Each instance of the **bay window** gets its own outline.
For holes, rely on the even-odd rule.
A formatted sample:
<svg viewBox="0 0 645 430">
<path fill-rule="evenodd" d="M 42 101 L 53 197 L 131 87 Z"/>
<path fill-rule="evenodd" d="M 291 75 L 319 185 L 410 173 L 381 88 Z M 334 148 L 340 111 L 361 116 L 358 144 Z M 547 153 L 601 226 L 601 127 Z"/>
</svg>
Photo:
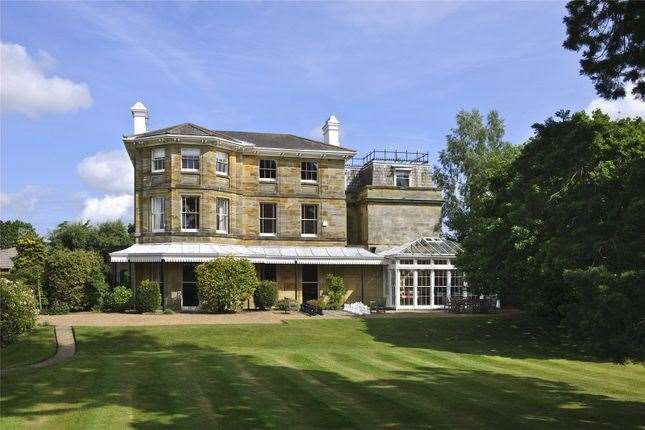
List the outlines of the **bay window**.
<svg viewBox="0 0 645 430">
<path fill-rule="evenodd" d="M 217 152 L 216 155 L 216 173 L 222 175 L 228 175 L 229 171 L 229 157 L 227 153 L 221 152 Z"/>
<path fill-rule="evenodd" d="M 181 227 L 182 231 L 197 231 L 199 228 L 199 197 L 191 196 L 182 196 L 182 225 Z"/>
<path fill-rule="evenodd" d="M 195 148 L 183 148 L 181 151 L 181 159 L 182 163 L 181 168 L 182 171 L 187 171 L 194 172 L 199 171 L 200 165 L 200 150 Z"/>
<path fill-rule="evenodd" d="M 151 224 L 153 232 L 164 231 L 165 227 L 165 197 L 153 197 L 151 200 Z"/>
<path fill-rule="evenodd" d="M 229 200 L 222 198 L 216 198 L 216 229 L 217 233 L 223 233 L 227 234 L 229 229 Z"/>
<path fill-rule="evenodd" d="M 153 149 L 151 153 L 151 169 L 152 173 L 164 172 L 165 168 L 165 149 L 162 148 L 158 149 Z"/>
</svg>

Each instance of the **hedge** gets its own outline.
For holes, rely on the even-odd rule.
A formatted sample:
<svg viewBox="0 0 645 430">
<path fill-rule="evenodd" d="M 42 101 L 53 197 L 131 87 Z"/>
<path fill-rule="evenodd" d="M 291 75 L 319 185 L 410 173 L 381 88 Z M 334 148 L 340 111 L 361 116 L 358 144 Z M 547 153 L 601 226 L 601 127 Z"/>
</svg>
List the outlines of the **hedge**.
<svg viewBox="0 0 645 430">
<path fill-rule="evenodd" d="M 4 278 L 0 278 L 0 342 L 4 344 L 12 342 L 18 336 L 35 327 L 38 313 L 37 302 L 33 292 L 31 288 L 21 283 L 8 280 Z"/>
<path fill-rule="evenodd" d="M 259 309 L 266 310 L 270 309 L 276 304 L 278 297 L 278 290 L 277 283 L 273 281 L 262 280 L 259 283 L 257 288 L 253 294 L 253 298 L 255 307 Z"/>
<path fill-rule="evenodd" d="M 103 293 L 96 290 L 104 288 L 104 262 L 100 255 L 94 251 L 78 250 L 72 251 L 61 249 L 53 252 L 48 258 L 46 264 L 46 273 L 47 291 L 51 307 L 66 304 L 73 311 L 89 309 L 98 305 Z"/>
</svg>

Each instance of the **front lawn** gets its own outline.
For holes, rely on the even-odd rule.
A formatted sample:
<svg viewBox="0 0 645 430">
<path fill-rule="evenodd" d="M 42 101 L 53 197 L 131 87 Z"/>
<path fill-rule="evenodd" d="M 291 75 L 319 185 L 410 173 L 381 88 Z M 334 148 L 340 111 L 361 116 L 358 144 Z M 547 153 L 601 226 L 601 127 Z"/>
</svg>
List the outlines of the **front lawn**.
<svg viewBox="0 0 645 430">
<path fill-rule="evenodd" d="M 136 327 L 132 328 L 76 328 L 77 356 L 64 364 L 27 374 L 4 376 L 2 383 L 2 428 L 92 429 L 97 428 L 356 428 L 602 428 L 630 429 L 645 424 L 645 367 L 641 364 L 615 365 L 577 351 L 575 345 L 561 343 L 553 332 L 545 332 L 504 316 L 431 317 L 402 319 L 304 320 L 281 325 Z"/>
<path fill-rule="evenodd" d="M 8 345 L 0 350 L 0 364 L 2 369 L 15 366 L 19 366 L 31 364 L 41 361 L 55 354 L 57 347 L 54 328 L 53 326 L 41 326 L 22 336 L 14 343 Z"/>
</svg>

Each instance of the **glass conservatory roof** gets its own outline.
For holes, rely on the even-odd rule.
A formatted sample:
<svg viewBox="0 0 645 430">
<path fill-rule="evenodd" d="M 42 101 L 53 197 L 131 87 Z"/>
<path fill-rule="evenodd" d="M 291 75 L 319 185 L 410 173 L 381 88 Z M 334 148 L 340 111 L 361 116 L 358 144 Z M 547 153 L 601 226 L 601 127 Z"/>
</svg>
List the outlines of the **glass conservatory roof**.
<svg viewBox="0 0 645 430">
<path fill-rule="evenodd" d="M 379 255 L 386 257 L 435 256 L 454 256 L 462 250 L 458 243 L 441 237 L 421 237 L 412 241 L 402 245 L 380 252 Z"/>
</svg>

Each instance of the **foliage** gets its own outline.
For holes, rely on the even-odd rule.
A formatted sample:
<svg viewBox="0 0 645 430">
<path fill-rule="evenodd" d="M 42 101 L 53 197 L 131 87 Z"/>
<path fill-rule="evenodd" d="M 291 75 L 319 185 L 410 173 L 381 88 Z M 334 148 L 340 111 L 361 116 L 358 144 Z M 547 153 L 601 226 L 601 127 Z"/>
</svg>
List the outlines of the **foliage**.
<svg viewBox="0 0 645 430">
<path fill-rule="evenodd" d="M 110 310 L 116 312 L 123 312 L 131 308 L 132 301 L 133 297 L 133 293 L 131 289 L 127 287 L 123 286 L 116 286 L 113 290 L 109 295 L 109 301 L 107 307 Z"/>
<path fill-rule="evenodd" d="M 37 298 L 42 302 L 42 286 L 44 279 L 45 262 L 47 257 L 47 248 L 43 240 L 33 231 L 27 230 L 27 232 L 18 238 L 15 243 L 17 254 L 13 259 L 14 265 L 10 274 L 11 279 L 22 282 L 33 290 Z"/>
<path fill-rule="evenodd" d="M 104 265 L 102 259 L 96 252 L 81 250 L 69 251 L 62 248 L 53 252 L 48 258 L 46 264 L 46 277 L 49 301 L 52 306 L 67 304 L 72 311 L 89 309 L 97 305 L 100 294 L 95 288 L 100 288 L 100 279 L 104 279 Z"/>
<path fill-rule="evenodd" d="M 96 274 L 90 281 L 87 287 L 86 291 L 88 303 L 90 308 L 95 311 L 102 310 L 105 308 L 109 293 L 109 287 L 102 274 Z"/>
<path fill-rule="evenodd" d="M 31 288 L 19 282 L 15 282 L 4 278 L 0 278 L 0 343 L 4 344 L 12 342 L 20 335 L 34 328 L 36 324 L 38 311 L 35 297 Z"/>
<path fill-rule="evenodd" d="M 328 283 L 327 291 L 328 301 L 326 305 L 329 309 L 341 309 L 344 303 L 344 298 L 347 292 L 344 282 L 343 278 L 337 275 L 329 274 L 327 277 L 327 285 Z"/>
<path fill-rule="evenodd" d="M 278 287 L 275 281 L 263 280 L 259 282 L 257 287 L 253 294 L 253 298 L 255 307 L 263 310 L 267 310 L 272 308 L 276 304 L 278 297 Z"/>
<path fill-rule="evenodd" d="M 645 273 L 645 256 L 642 251 L 645 234 L 645 197 L 641 189 L 645 181 L 645 124 L 641 119 L 613 121 L 598 111 L 591 117 L 584 113 L 559 112 L 556 118 L 534 126 L 536 133 L 513 162 L 491 180 L 491 192 L 487 204 L 472 213 L 469 220 L 475 225 L 460 232 L 461 242 L 464 251 L 456 263 L 466 272 L 471 289 L 502 294 L 502 303 L 514 302 L 556 322 L 561 321 L 568 330 L 616 359 L 642 356 L 645 346 L 643 331 L 645 297 L 641 292 Z"/>
<path fill-rule="evenodd" d="M 140 283 L 137 289 L 135 306 L 138 312 L 152 312 L 158 309 L 161 305 L 161 301 L 160 288 L 158 283 L 147 278 Z"/>
<path fill-rule="evenodd" d="M 282 298 L 276 302 L 276 307 L 277 309 L 285 312 L 298 310 L 299 306 L 299 305 L 295 300 L 288 298 Z"/>
<path fill-rule="evenodd" d="M 131 245 L 133 241 L 122 221 L 116 220 L 93 225 L 89 221 L 83 222 L 64 222 L 60 224 L 50 233 L 49 238 L 51 246 L 58 249 L 81 250 L 90 250 L 98 252 L 106 259 L 108 254 L 116 250 L 125 248 Z"/>
<path fill-rule="evenodd" d="M 172 309 L 168 308 L 166 308 L 165 310 L 164 308 L 163 314 L 167 315 L 171 315 L 175 313 Z"/>
<path fill-rule="evenodd" d="M 567 49 L 578 51 L 582 50 L 581 73 L 589 76 L 594 83 L 597 93 L 604 98 L 615 99 L 625 97 L 626 89 L 633 86 L 632 95 L 645 101 L 645 30 L 645 3 L 641 1 L 590 0 L 574 0 L 567 4 L 568 15 L 564 19 L 568 36 L 563 45 Z"/>
<path fill-rule="evenodd" d="M 4 221 L 0 220 L 0 249 L 15 247 L 18 239 L 23 235 L 27 233 L 36 233 L 32 225 L 29 223 L 19 220 L 10 220 Z"/>
<path fill-rule="evenodd" d="M 457 125 L 446 138 L 447 142 L 446 148 L 439 153 L 439 165 L 435 166 L 433 178 L 444 194 L 444 203 L 442 209 L 442 222 L 459 240 L 461 235 L 471 224 L 470 211 L 479 205 L 483 204 L 489 193 L 489 178 L 493 177 L 499 169 L 499 165 L 503 164 L 514 157 L 518 150 L 509 143 L 503 140 L 504 132 L 504 123 L 496 111 L 491 111 L 487 116 L 486 125 L 478 109 L 468 112 L 461 110 L 456 117 Z"/>
<path fill-rule="evenodd" d="M 207 312 L 215 312 L 234 311 L 240 308 L 246 300 L 250 298 L 258 286 L 258 281 L 253 264 L 247 260 L 230 257 L 223 257 L 198 265 L 196 270 L 199 301 L 202 309 Z"/>
<path fill-rule="evenodd" d="M 47 314 L 52 315 L 64 315 L 69 313 L 70 311 L 70 307 L 67 303 L 63 303 L 61 304 L 49 306 L 47 310 L 46 311 Z"/>
</svg>

